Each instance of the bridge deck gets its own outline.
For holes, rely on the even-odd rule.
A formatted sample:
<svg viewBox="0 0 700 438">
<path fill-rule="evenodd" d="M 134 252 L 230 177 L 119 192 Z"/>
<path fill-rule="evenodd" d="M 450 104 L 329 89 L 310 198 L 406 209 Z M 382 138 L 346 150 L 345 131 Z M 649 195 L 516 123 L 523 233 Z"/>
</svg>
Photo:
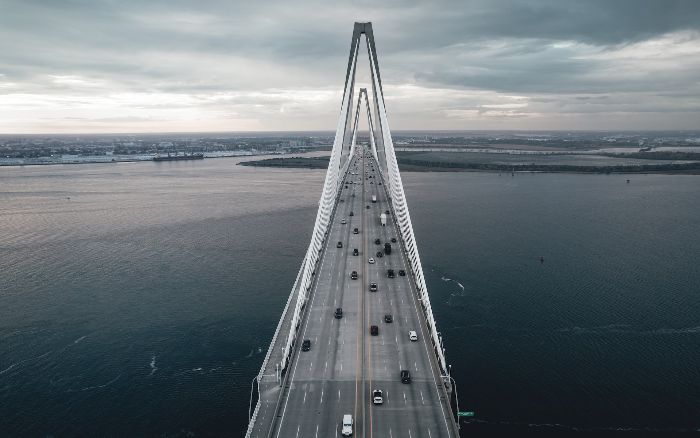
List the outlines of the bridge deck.
<svg viewBox="0 0 700 438">
<path fill-rule="evenodd" d="M 283 321 L 277 341 L 272 347 L 271 357 L 260 385 L 260 406 L 254 426 L 250 431 L 251 437 L 322 437 L 339 436 L 343 414 L 352 414 L 355 423 L 353 437 L 456 437 L 450 408 L 403 250 L 400 245 L 398 232 L 388 215 L 387 227 L 380 226 L 380 213 L 391 210 L 377 166 L 370 153 L 359 149 L 352 159 L 335 213 L 329 232 L 328 242 L 313 285 L 310 298 L 288 369 L 280 387 L 274 374 L 275 356 L 281 354 L 279 345 L 289 329 L 289 322 Z M 372 389 L 381 389 L 385 395 L 383 405 L 372 405 Z M 376 257 L 386 241 L 392 244 L 392 253 L 383 257 Z M 410 370 L 412 383 L 401 383 L 400 372 Z M 300 351 L 303 339 L 311 340 L 310 351 Z M 409 341 L 409 330 L 418 332 L 418 342 Z M 333 314 L 338 307 L 343 308 L 343 317 L 337 320 Z M 378 336 L 370 335 L 370 325 L 378 325 Z M 396 278 L 388 278 L 386 269 L 395 269 Z M 378 292 L 369 292 L 369 283 L 378 284 Z M 384 314 L 392 314 L 393 323 L 384 322 Z M 358 280 L 350 279 L 351 271 L 358 271 Z M 399 269 L 406 271 L 407 276 L 399 276 Z M 376 203 L 371 202 L 372 194 L 378 198 Z M 336 242 L 342 242 L 343 248 L 336 248 Z M 352 255 L 355 248 L 359 250 L 359 256 Z M 374 258 L 375 264 L 367 263 L 370 257 Z M 374 244 L 378 237 L 382 245 Z"/>
</svg>

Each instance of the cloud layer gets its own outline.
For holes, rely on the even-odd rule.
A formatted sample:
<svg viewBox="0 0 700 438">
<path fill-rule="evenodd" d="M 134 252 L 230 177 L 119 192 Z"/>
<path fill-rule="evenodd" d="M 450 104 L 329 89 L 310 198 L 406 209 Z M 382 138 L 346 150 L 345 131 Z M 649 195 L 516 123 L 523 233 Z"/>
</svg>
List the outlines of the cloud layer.
<svg viewBox="0 0 700 438">
<path fill-rule="evenodd" d="M 693 0 L 529 0 L 525 1 L 471 0 L 427 2 L 409 0 L 336 2 L 322 1 L 237 2 L 212 0 L 188 1 L 64 1 L 0 0 L 0 133 L 285 130 L 332 130 L 336 123 L 353 21 L 373 21 L 391 124 L 396 129 L 696 129 L 700 120 L 700 2 Z M 369 82 L 364 68 L 357 81 Z"/>
</svg>

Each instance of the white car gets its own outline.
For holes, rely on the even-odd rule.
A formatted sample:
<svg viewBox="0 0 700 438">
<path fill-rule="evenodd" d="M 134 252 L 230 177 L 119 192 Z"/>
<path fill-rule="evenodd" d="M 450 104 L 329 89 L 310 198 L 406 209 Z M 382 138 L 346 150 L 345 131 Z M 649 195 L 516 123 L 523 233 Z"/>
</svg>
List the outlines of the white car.
<svg viewBox="0 0 700 438">
<path fill-rule="evenodd" d="M 373 404 L 383 404 L 383 393 L 381 390 L 377 389 L 376 389 L 374 390 L 373 391 Z"/>
<path fill-rule="evenodd" d="M 418 339 L 418 337 L 417 332 L 412 330 L 413 331 L 409 331 L 409 339 L 412 341 L 417 341 Z"/>
<path fill-rule="evenodd" d="M 341 225 L 342 223 L 343 225 L 347 223 L 348 222 L 344 219 L 342 219 L 341 221 Z"/>
<path fill-rule="evenodd" d="M 352 415 L 347 414 L 343 416 L 342 430 L 341 432 L 343 436 L 351 436 L 352 434 L 352 430 L 353 422 Z"/>
<path fill-rule="evenodd" d="M 368 262 L 370 263 L 368 264 L 373 264 L 375 263 L 375 259 L 373 258 L 369 258 Z"/>
</svg>

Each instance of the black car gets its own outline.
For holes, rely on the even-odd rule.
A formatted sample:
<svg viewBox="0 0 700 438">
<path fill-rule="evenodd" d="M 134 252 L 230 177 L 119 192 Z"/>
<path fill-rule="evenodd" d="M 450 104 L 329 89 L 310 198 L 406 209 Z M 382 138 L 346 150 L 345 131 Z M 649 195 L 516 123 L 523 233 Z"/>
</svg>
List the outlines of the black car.
<svg viewBox="0 0 700 438">
<path fill-rule="evenodd" d="M 387 323 L 391 323 L 393 322 L 393 318 L 391 314 L 386 314 L 384 317 L 384 321 Z"/>
<path fill-rule="evenodd" d="M 376 283 L 370 283 L 370 287 L 369 288 L 371 292 L 375 292 L 379 289 L 378 288 Z"/>
<path fill-rule="evenodd" d="M 387 243 L 384 244 L 384 252 L 386 255 L 390 255 L 392 250 L 391 245 L 391 244 L 387 242 Z"/>
<path fill-rule="evenodd" d="M 366 209 L 369 209 L 371 207 L 368 205 L 367 204 Z"/>
<path fill-rule="evenodd" d="M 351 279 L 354 280 L 355 280 L 358 278 L 358 274 L 357 271 L 352 271 L 351 275 Z"/>
<path fill-rule="evenodd" d="M 340 241 L 338 242 L 337 243 L 337 248 L 342 248 L 343 246 L 342 242 Z"/>
<path fill-rule="evenodd" d="M 302 344 L 302 348 L 301 346 L 302 351 L 308 351 L 310 350 L 311 342 L 309 339 L 305 339 Z"/>
<path fill-rule="evenodd" d="M 406 274 L 405 270 L 399 270 L 399 276 L 405 276 Z"/>
<path fill-rule="evenodd" d="M 338 319 L 342 318 L 343 314 L 343 312 L 342 308 L 337 308 L 335 312 L 335 318 Z"/>
<path fill-rule="evenodd" d="M 350 217 L 354 216 L 354 212 L 351 211 L 349 214 L 349 216 L 352 216 Z M 354 197 L 354 192 L 353 195 Z"/>
<path fill-rule="evenodd" d="M 378 334 L 378 326 L 374 325 L 373 324 L 370 328 L 370 332 L 372 336 L 377 336 Z"/>
<path fill-rule="evenodd" d="M 354 228 L 353 230 L 353 234 L 357 234 L 359 233 L 359 229 L 358 228 Z"/>
<path fill-rule="evenodd" d="M 387 272 L 388 277 L 391 278 L 395 278 L 395 274 L 393 269 L 388 269 Z"/>
<path fill-rule="evenodd" d="M 396 243 L 397 241 L 398 240 L 394 237 L 392 237 L 391 240 L 392 243 Z"/>
<path fill-rule="evenodd" d="M 377 257 L 379 258 L 383 257 L 383 252 L 379 251 L 376 254 Z"/>
<path fill-rule="evenodd" d="M 386 210 L 385 213 L 388 215 L 390 215 L 390 210 Z"/>
<path fill-rule="evenodd" d="M 353 250 L 353 256 L 358 256 L 359 254 L 359 252 L 357 248 L 356 248 L 354 249 Z"/>
<path fill-rule="evenodd" d="M 381 240 L 378 238 L 376 238 L 374 242 L 374 243 L 378 245 L 381 244 Z"/>
<path fill-rule="evenodd" d="M 409 383 L 411 382 L 411 378 L 409 370 L 401 370 L 401 382 L 404 383 Z"/>
</svg>

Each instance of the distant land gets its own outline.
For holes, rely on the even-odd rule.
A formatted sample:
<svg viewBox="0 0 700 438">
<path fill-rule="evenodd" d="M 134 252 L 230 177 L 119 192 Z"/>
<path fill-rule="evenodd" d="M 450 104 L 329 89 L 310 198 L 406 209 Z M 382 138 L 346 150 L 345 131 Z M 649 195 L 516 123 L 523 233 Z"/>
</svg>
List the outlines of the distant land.
<svg viewBox="0 0 700 438">
<path fill-rule="evenodd" d="M 599 132 L 583 131 L 402 131 L 394 133 L 393 138 L 399 164 L 403 171 L 494 171 L 503 172 L 520 171 L 610 173 L 700 173 L 700 131 Z M 327 168 L 327 159 L 319 156 L 330 150 L 334 140 L 334 132 L 247 132 L 243 133 L 139 134 L 65 135 L 0 135 L 0 166 L 56 164 L 111 163 L 130 161 L 147 161 L 166 156 L 201 154 L 205 159 L 238 156 L 275 155 L 282 156 L 264 160 L 248 160 L 240 165 L 297 168 Z M 359 132 L 358 142 L 365 143 L 369 140 L 366 133 Z"/>
<path fill-rule="evenodd" d="M 619 157 L 620 163 L 616 163 L 618 156 L 610 155 L 611 160 L 602 165 L 588 164 L 576 164 L 577 156 L 570 156 L 573 164 L 541 163 L 533 162 L 530 157 L 523 157 L 521 162 L 513 161 L 509 163 L 487 162 L 478 161 L 479 157 L 472 157 L 466 152 L 450 152 L 446 154 L 424 153 L 420 155 L 420 159 L 415 159 L 413 153 L 404 153 L 399 152 L 396 157 L 401 171 L 438 172 L 484 171 L 499 172 L 560 172 L 583 173 L 662 173 L 685 174 L 700 174 L 700 153 L 694 154 L 681 153 L 684 158 L 690 155 L 696 161 L 678 160 L 669 157 L 667 162 L 657 162 L 664 159 L 650 160 L 650 163 L 624 163 L 625 157 Z M 327 169 L 330 157 L 296 157 L 279 157 L 248 161 L 237 163 L 244 166 L 294 168 Z"/>
</svg>

